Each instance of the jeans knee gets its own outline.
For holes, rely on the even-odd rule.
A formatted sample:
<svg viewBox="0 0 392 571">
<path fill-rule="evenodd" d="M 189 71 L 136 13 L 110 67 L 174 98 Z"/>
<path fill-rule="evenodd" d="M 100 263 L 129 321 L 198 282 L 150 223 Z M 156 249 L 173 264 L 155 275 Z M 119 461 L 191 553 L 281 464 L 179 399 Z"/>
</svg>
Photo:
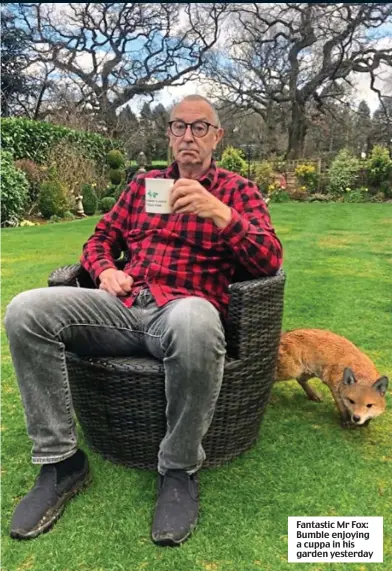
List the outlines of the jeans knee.
<svg viewBox="0 0 392 571">
<path fill-rule="evenodd" d="M 18 334 L 29 324 L 33 321 L 35 316 L 46 312 L 42 305 L 42 291 L 40 288 L 35 290 L 29 290 L 16 295 L 7 306 L 4 318 L 4 323 L 7 335 Z"/>
<path fill-rule="evenodd" d="M 208 301 L 202 298 L 192 297 L 181 299 L 175 306 L 170 314 L 169 323 L 169 330 L 174 333 L 178 342 L 187 344 L 195 347 L 199 345 L 206 347 L 223 347 L 225 343 L 223 326 L 217 309 Z"/>
</svg>

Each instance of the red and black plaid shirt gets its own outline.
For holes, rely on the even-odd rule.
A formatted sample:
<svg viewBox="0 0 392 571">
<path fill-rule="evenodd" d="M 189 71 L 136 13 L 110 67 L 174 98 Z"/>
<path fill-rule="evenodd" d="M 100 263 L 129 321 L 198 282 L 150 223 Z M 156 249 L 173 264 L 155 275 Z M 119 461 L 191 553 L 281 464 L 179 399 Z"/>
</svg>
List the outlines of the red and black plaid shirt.
<svg viewBox="0 0 392 571">
<path fill-rule="evenodd" d="M 256 184 L 236 174 L 220 168 L 212 161 L 209 170 L 198 180 L 204 187 L 232 210 L 232 220 L 226 228 L 220 230 L 212 220 L 199 217 L 194 214 L 149 214 L 145 212 L 145 178 L 180 178 L 176 161 L 165 170 L 155 170 L 139 175 L 132 180 L 110 212 L 105 214 L 84 246 L 81 263 L 98 285 L 100 272 L 109 268 L 116 268 L 111 252 L 114 244 L 120 240 L 125 243 L 129 251 L 129 260 L 123 271 L 134 278 L 133 291 L 127 296 L 119 298 L 130 308 L 139 290 L 148 286 L 159 307 L 178 297 L 192 295 L 207 299 L 218 308 L 222 315 L 226 315 L 229 298 L 228 287 L 236 268 L 241 267 L 254 277 L 275 274 L 282 264 L 282 246 L 274 231 L 266 205 Z"/>
</svg>

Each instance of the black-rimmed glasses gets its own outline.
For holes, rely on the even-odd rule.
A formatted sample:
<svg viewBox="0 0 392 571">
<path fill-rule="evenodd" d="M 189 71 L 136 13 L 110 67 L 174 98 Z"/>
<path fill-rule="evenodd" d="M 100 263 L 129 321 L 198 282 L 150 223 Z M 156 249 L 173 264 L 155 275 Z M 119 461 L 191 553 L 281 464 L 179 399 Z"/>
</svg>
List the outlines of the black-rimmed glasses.
<svg viewBox="0 0 392 571">
<path fill-rule="evenodd" d="M 184 136 L 186 132 L 188 126 L 190 126 L 193 135 L 198 138 L 201 138 L 207 135 L 210 127 L 218 129 L 219 127 L 208 122 L 204 121 L 196 121 L 192 123 L 187 123 L 181 120 L 175 120 L 169 122 L 169 126 L 171 131 L 174 136 L 179 137 Z"/>
</svg>

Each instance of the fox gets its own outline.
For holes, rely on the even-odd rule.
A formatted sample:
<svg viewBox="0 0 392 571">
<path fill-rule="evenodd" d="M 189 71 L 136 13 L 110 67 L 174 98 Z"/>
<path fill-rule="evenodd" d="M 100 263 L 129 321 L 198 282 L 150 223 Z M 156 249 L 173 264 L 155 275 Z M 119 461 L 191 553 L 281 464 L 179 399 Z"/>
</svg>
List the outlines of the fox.
<svg viewBox="0 0 392 571">
<path fill-rule="evenodd" d="M 389 381 L 388 377 L 379 373 L 371 359 L 350 341 L 344 337 L 327 330 L 315 329 L 296 329 L 281 333 L 275 377 L 275 382 L 296 379 L 310 400 L 319 402 L 323 399 L 309 384 L 309 380 L 315 377 L 321 380 L 330 390 L 340 415 L 341 424 L 343 428 L 368 425 L 370 421 L 383 413 L 386 408 L 386 393 Z"/>
</svg>

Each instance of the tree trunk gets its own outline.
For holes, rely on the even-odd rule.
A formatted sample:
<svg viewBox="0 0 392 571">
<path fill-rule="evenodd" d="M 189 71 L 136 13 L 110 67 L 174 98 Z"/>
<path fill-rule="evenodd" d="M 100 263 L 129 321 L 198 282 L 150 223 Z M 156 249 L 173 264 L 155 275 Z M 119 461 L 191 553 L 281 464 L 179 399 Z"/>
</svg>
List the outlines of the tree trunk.
<svg viewBox="0 0 392 571">
<path fill-rule="evenodd" d="M 291 113 L 291 120 L 289 128 L 289 138 L 287 152 L 287 159 L 295 159 L 302 158 L 304 154 L 304 150 L 305 138 L 307 130 L 307 124 L 305 110 L 305 103 L 302 101 L 296 100 L 292 102 Z"/>
<path fill-rule="evenodd" d="M 39 120 L 40 116 L 40 112 L 43 99 L 43 97 L 48 86 L 48 84 L 46 80 L 45 80 L 42 85 L 36 102 L 35 109 L 33 115 L 33 119 L 35 120 Z"/>
<path fill-rule="evenodd" d="M 10 114 L 9 111 L 8 101 L 6 97 L 3 97 L 3 93 L 1 99 L 2 99 L 1 103 L 2 113 L 1 113 L 3 117 L 9 117 Z"/>
<path fill-rule="evenodd" d="M 263 146 L 263 151 L 267 157 L 272 154 L 278 154 L 277 129 L 277 122 L 276 103 L 275 105 L 270 101 L 267 106 L 264 118 L 264 122 L 266 131 L 265 138 Z"/>
</svg>

